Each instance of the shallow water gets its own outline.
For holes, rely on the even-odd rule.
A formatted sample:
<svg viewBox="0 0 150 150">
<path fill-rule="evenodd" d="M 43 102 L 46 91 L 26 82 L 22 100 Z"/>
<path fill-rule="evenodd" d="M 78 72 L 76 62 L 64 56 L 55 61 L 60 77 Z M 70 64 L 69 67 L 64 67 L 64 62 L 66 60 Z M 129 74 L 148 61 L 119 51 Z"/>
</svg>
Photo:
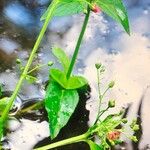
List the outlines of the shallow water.
<svg viewBox="0 0 150 150">
<path fill-rule="evenodd" d="M 149 98 L 150 92 L 149 88 L 150 84 L 150 72 L 149 68 L 150 60 L 150 4 L 149 0 L 136 0 L 132 1 L 127 0 L 126 4 L 128 7 L 131 29 L 131 36 L 126 35 L 123 31 L 122 28 L 109 18 L 101 14 L 91 14 L 91 16 L 87 31 L 80 51 L 79 58 L 74 71 L 75 73 L 84 75 L 89 81 L 91 89 L 90 93 L 91 97 L 86 106 L 89 111 L 90 109 L 89 122 L 87 116 L 84 126 L 86 131 L 87 127 L 86 124 L 92 124 L 97 106 L 97 94 L 96 71 L 94 64 L 101 61 L 106 67 L 107 71 L 103 83 L 109 82 L 111 80 L 116 80 L 116 87 L 109 93 L 106 99 L 115 98 L 117 102 L 118 109 L 123 106 L 125 107 L 131 104 L 128 114 L 129 121 L 133 117 L 137 116 L 140 102 L 142 100 L 141 118 L 143 133 L 139 145 L 139 149 L 143 149 L 150 144 L 149 139 L 150 131 L 149 126 L 150 120 L 148 116 L 149 114 Z M 4 91 L 13 91 L 19 78 L 19 72 L 18 67 L 15 62 L 16 58 L 20 58 L 25 65 L 32 47 L 42 24 L 39 20 L 40 16 L 48 4 L 49 0 L 24 0 L 20 1 L 14 0 L 2 0 L 0 6 L 0 11 L 1 15 L 0 20 L 0 81 L 3 85 Z M 46 63 L 49 61 L 55 61 L 55 66 L 59 66 L 54 58 L 51 54 L 50 48 L 54 45 L 61 46 L 70 55 L 72 55 L 75 46 L 75 42 L 79 34 L 84 16 L 82 15 L 76 15 L 71 17 L 55 18 L 49 26 L 48 31 L 41 45 L 37 55 L 37 58 L 33 65 L 37 63 Z M 30 149 L 40 141 L 45 144 L 48 140 L 46 139 L 49 135 L 48 123 L 47 123 L 46 119 L 41 121 L 41 115 L 43 118 L 43 112 L 40 111 L 35 113 L 35 119 L 25 116 L 15 119 L 14 117 L 10 122 L 9 131 L 6 137 L 5 147 L 12 147 L 9 149 L 16 150 L 24 149 L 26 150 Z M 37 72 L 36 74 L 39 80 L 36 84 L 32 85 L 25 82 L 18 97 L 17 107 L 19 108 L 30 101 L 42 100 L 45 93 L 44 89 L 45 83 L 48 79 L 48 68 L 46 67 Z M 131 141 L 127 141 L 128 144 L 126 149 L 138 149 L 132 146 Z M 73 150 L 72 146 L 67 148 L 69 148 Z M 79 149 L 79 147 L 74 147 L 75 149 Z M 77 129 L 72 133 L 75 134 Z M 78 129 L 78 134 L 81 132 Z M 114 109 L 113 112 L 118 110 Z M 71 134 L 63 136 L 69 136 Z M 76 116 L 76 118 L 81 119 Z"/>
</svg>

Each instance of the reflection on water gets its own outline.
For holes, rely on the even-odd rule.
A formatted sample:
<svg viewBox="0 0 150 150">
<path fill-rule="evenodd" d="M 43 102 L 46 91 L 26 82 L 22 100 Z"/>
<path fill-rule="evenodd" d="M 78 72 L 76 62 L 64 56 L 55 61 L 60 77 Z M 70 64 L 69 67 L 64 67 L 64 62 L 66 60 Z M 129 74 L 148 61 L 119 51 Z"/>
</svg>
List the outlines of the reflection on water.
<svg viewBox="0 0 150 150">
<path fill-rule="evenodd" d="M 107 67 L 106 78 L 103 82 L 106 83 L 112 79 L 116 81 L 116 86 L 113 91 L 108 94 L 107 99 L 112 98 L 116 98 L 117 100 L 118 109 L 123 106 L 127 107 L 129 103 L 131 106 L 128 113 L 129 119 L 136 116 L 142 95 L 144 95 L 141 112 L 142 120 L 143 135 L 139 146 L 141 150 L 148 144 L 150 144 L 149 140 L 150 130 L 148 126 L 150 124 L 149 113 L 149 100 L 150 92 L 149 88 L 150 84 L 150 72 L 149 68 L 150 60 L 150 4 L 149 0 L 132 0 L 134 1 L 127 0 L 126 3 L 129 7 L 128 8 L 131 27 L 131 36 L 126 35 L 119 26 L 108 17 L 107 16 L 91 14 L 90 21 L 79 56 L 75 71 L 75 73 L 82 73 L 89 81 L 92 90 L 91 93 L 91 99 L 92 103 L 87 103 L 87 108 L 90 109 L 90 118 L 89 125 L 93 121 L 97 103 L 96 104 L 97 96 L 96 71 L 94 67 L 94 63 L 101 62 Z M 8 0 L 2 0 L 0 4 L 0 11 L 2 14 L 0 18 L 0 83 L 3 83 L 5 90 L 12 92 L 19 77 L 19 72 L 15 73 L 17 68 L 15 64 L 16 58 L 20 58 L 23 62 L 24 65 L 27 60 L 33 44 L 42 24 L 39 19 L 49 2 L 49 0 L 21 0 L 23 1 L 15 0 L 14 1 Z M 75 42 L 78 36 L 84 16 L 78 16 L 59 18 L 54 18 L 52 22 L 49 26 L 48 31 L 38 53 L 37 59 L 34 63 L 46 63 L 50 60 L 55 60 L 50 51 L 51 46 L 55 44 L 64 48 L 69 55 L 72 55 L 75 46 Z M 48 136 L 48 130 L 47 123 L 43 122 L 37 125 L 37 129 L 36 127 L 30 135 L 34 122 L 26 119 L 21 119 L 23 127 L 19 127 L 18 131 L 8 135 L 9 143 L 16 150 L 24 147 L 19 144 L 28 145 L 28 150 L 39 141 Z M 33 98 L 42 99 L 44 94 L 43 85 L 42 85 L 48 78 L 48 71 L 46 67 L 41 69 L 37 75 L 40 81 L 34 85 L 30 85 L 25 83 L 20 94 L 22 101 L 25 101 Z M 24 135 L 22 142 L 15 141 L 16 138 L 20 138 Z M 16 120 L 13 122 L 16 126 L 21 125 Z M 42 130 L 41 135 L 38 137 L 38 130 Z M 30 139 L 30 144 L 29 142 L 24 139 Z M 5 146 L 8 146 L 7 141 Z M 128 147 L 129 150 L 133 148 Z"/>
<path fill-rule="evenodd" d="M 23 6 L 21 4 L 17 3 L 14 4 L 13 2 L 11 5 L 11 3 L 6 7 L 5 7 L 4 11 L 4 15 L 6 16 L 8 20 L 12 21 L 15 24 L 23 27 L 27 27 L 25 28 L 33 26 L 34 22 L 34 17 L 33 17 L 31 12 Z"/>
</svg>

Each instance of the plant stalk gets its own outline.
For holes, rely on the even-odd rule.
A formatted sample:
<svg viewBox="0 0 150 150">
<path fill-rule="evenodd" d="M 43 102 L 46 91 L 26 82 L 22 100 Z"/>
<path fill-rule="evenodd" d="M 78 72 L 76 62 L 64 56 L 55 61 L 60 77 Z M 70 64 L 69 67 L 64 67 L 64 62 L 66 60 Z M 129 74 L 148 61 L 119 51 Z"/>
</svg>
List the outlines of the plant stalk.
<svg viewBox="0 0 150 150">
<path fill-rule="evenodd" d="M 40 65 L 39 65 L 29 71 L 28 70 L 28 74 L 29 74 L 43 67 L 47 66 L 47 64 L 42 64 Z"/>
<path fill-rule="evenodd" d="M 53 13 L 57 5 L 58 1 L 59 0 L 53 0 L 51 6 L 51 11 L 48 15 L 41 30 L 39 35 L 33 48 L 27 63 L 22 74 L 20 78 L 12 95 L 10 98 L 9 102 L 4 111 L 1 118 L 3 122 L 4 123 L 12 106 L 14 101 L 15 101 L 17 95 L 25 78 L 28 73 L 28 71 L 31 65 L 36 53 L 43 38 L 45 32 L 48 26 L 49 22 L 52 18 L 53 17 Z"/>
<path fill-rule="evenodd" d="M 100 86 L 100 73 L 98 68 L 97 71 L 97 80 L 98 92 L 99 100 L 98 111 L 95 123 L 93 124 L 96 124 L 99 118 L 100 108 L 101 108 L 102 98 Z"/>
<path fill-rule="evenodd" d="M 51 149 L 62 146 L 71 144 L 80 142 L 85 141 L 87 140 L 90 134 L 87 132 L 86 133 L 81 135 L 77 136 L 67 139 L 54 143 L 47 145 L 39 148 L 33 149 L 36 150 L 46 150 Z"/>
<path fill-rule="evenodd" d="M 76 60 L 78 55 L 82 40 L 83 40 L 83 37 L 87 26 L 90 14 L 90 10 L 89 6 L 88 6 L 86 15 L 84 21 L 80 34 L 75 48 L 72 58 L 69 68 L 67 74 L 67 79 L 69 79 L 73 70 Z"/>
</svg>

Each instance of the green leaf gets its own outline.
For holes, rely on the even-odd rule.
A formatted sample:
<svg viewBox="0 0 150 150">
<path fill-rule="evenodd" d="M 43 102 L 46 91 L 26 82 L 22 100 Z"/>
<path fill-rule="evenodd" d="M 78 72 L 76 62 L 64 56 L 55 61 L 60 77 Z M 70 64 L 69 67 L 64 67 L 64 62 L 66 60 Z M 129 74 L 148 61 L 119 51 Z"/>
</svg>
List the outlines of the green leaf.
<svg viewBox="0 0 150 150">
<path fill-rule="evenodd" d="M 70 63 L 70 62 L 69 58 L 63 50 L 59 48 L 55 47 L 52 49 L 53 56 L 54 54 L 55 58 L 56 56 L 57 58 L 62 65 L 64 69 L 65 73 L 67 73 Z"/>
<path fill-rule="evenodd" d="M 88 83 L 87 81 L 84 77 L 80 76 L 72 76 L 67 80 L 65 73 L 63 72 L 58 69 L 51 69 L 50 72 L 50 76 L 64 88 L 67 89 L 76 89 L 82 87 Z"/>
<path fill-rule="evenodd" d="M 122 2 L 122 0 L 97 0 L 96 2 L 97 4 L 102 10 L 103 11 L 108 15 L 114 19 L 122 25 L 127 33 L 130 34 L 130 31 L 128 17 L 127 12 Z"/>
<path fill-rule="evenodd" d="M 102 146 L 97 145 L 97 144 L 90 140 L 88 140 L 87 143 L 89 144 L 90 148 L 90 150 L 104 150 L 102 147 Z"/>
<path fill-rule="evenodd" d="M 59 84 L 52 80 L 49 84 L 46 92 L 45 103 L 45 107 L 47 111 L 49 120 L 50 134 L 52 139 L 53 139 L 57 136 L 61 129 L 62 128 L 66 125 L 74 111 L 78 103 L 79 99 L 79 98 L 78 94 L 76 90 L 67 90 L 62 88 Z"/>
<path fill-rule="evenodd" d="M 55 11 L 54 12 L 54 16 L 64 16 L 76 14 L 82 12 L 84 12 L 84 8 L 85 9 L 87 5 L 85 4 L 87 3 L 80 0 L 60 0 L 60 1 Z M 47 16 L 51 8 L 51 4 L 43 15 L 42 14 L 41 21 L 46 19 Z"/>
<path fill-rule="evenodd" d="M 8 103 L 8 97 L 3 97 L 5 98 L 0 99 L 0 116 Z"/>
</svg>

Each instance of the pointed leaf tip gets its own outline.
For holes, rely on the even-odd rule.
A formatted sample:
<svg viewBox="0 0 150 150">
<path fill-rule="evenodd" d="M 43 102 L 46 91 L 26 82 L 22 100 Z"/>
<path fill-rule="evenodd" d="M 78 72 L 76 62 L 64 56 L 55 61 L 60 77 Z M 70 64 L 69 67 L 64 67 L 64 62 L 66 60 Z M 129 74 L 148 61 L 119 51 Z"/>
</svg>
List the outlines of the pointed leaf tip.
<svg viewBox="0 0 150 150">
<path fill-rule="evenodd" d="M 79 99 L 79 98 L 78 94 L 76 90 L 67 90 L 61 87 L 58 83 L 53 80 L 49 83 L 49 84 L 46 91 L 45 103 L 45 107 L 48 114 L 49 122 L 50 133 L 51 139 L 54 139 L 59 133 L 62 128 L 66 125 L 74 111 L 78 103 Z"/>
<path fill-rule="evenodd" d="M 128 16 L 127 12 L 122 2 L 122 0 L 97 0 L 97 4 L 102 10 L 102 11 L 108 15 L 121 24 L 126 32 L 130 35 L 130 29 L 129 25 Z"/>
</svg>

